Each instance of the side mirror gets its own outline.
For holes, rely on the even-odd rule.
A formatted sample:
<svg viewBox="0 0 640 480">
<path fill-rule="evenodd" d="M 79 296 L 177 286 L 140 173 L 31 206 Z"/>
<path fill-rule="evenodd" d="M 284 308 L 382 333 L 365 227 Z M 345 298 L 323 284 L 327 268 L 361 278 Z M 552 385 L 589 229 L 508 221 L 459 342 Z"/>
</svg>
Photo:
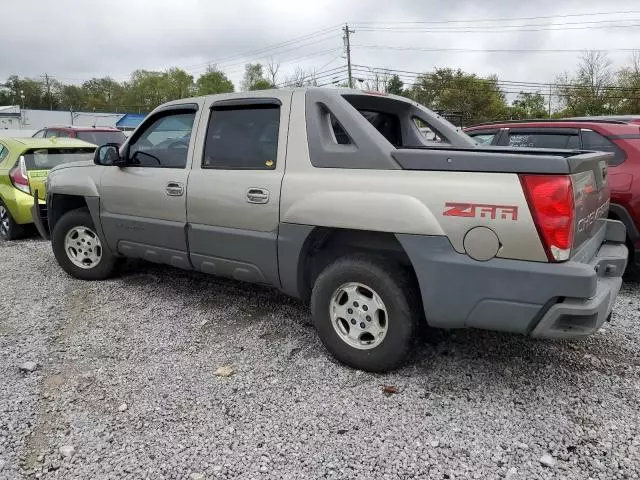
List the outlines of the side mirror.
<svg viewBox="0 0 640 480">
<path fill-rule="evenodd" d="M 94 162 L 96 165 L 107 166 L 124 166 L 126 162 L 119 154 L 119 145 L 115 143 L 107 143 L 109 144 L 102 145 L 96 148 L 94 155 Z"/>
</svg>

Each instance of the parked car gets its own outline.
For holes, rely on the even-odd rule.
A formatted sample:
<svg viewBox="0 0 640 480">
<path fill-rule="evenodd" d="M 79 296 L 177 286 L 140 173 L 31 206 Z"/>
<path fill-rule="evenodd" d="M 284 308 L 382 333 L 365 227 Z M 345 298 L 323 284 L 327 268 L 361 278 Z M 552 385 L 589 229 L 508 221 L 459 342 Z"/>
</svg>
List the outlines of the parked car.
<svg viewBox="0 0 640 480">
<path fill-rule="evenodd" d="M 485 124 L 466 128 L 465 132 L 483 145 L 547 148 L 561 148 L 583 150 L 603 151 L 612 153 L 613 157 L 609 163 L 609 183 L 611 190 L 611 201 L 609 217 L 624 222 L 627 232 L 627 244 L 630 250 L 629 264 L 637 270 L 640 265 L 640 125 L 640 116 L 624 116 L 620 117 L 599 117 L 578 119 L 520 121 Z"/>
<path fill-rule="evenodd" d="M 191 270 L 274 286 L 291 295 L 310 302 L 315 326 L 325 346 L 341 362 L 363 370 L 384 371 L 402 364 L 414 341 L 419 322 L 443 328 L 473 327 L 514 332 L 539 337 L 581 337 L 594 333 L 611 314 L 628 256 L 623 223 L 607 219 L 609 196 L 607 160 L 614 155 L 603 153 L 478 148 L 474 141 L 429 110 L 401 97 L 369 94 L 359 91 L 309 88 L 216 95 L 170 102 L 153 111 L 120 149 L 110 144 L 97 148 L 93 164 L 61 165 L 48 178 L 46 220 L 33 211 L 42 234 L 50 232 L 55 259 L 68 274 L 84 280 L 100 280 L 113 275 L 121 258 L 140 258 Z M 416 119 L 438 134 L 438 145 L 425 138 Z"/>
<path fill-rule="evenodd" d="M 604 115 L 600 116 L 595 116 L 575 117 L 571 117 L 567 120 L 579 120 L 596 121 L 607 120 L 620 121 L 628 123 L 636 124 L 640 124 L 640 115 Z"/>
<path fill-rule="evenodd" d="M 31 208 L 35 201 L 42 204 L 42 208 L 47 208 L 44 202 L 45 194 L 45 188 L 44 183 L 50 169 L 57 165 L 68 162 L 92 160 L 96 146 L 80 140 L 68 139 L 0 138 L 0 238 L 4 240 L 13 240 L 19 238 L 24 232 L 25 226 L 33 223 Z"/>
<path fill-rule="evenodd" d="M 94 127 L 72 126 L 51 126 L 38 131 L 32 136 L 35 138 L 48 138 L 52 137 L 63 138 L 74 138 L 88 142 L 97 146 L 109 143 L 123 144 L 127 137 L 122 131 L 114 127 Z"/>
</svg>

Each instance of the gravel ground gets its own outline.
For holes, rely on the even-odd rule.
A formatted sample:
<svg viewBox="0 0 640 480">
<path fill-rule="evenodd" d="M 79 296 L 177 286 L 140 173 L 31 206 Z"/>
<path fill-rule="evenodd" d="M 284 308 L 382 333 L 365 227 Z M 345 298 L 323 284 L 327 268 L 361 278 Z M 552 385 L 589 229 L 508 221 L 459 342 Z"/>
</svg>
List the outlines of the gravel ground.
<svg viewBox="0 0 640 480">
<path fill-rule="evenodd" d="M 619 298 L 612 323 L 592 338 L 578 343 L 549 342 L 477 331 L 441 332 L 420 347 L 410 365 L 392 374 L 378 375 L 357 372 L 333 363 L 317 339 L 304 306 L 274 291 L 139 262 L 128 264 L 120 278 L 96 284 L 69 279 L 56 265 L 48 243 L 33 239 L 0 245 L 0 479 L 53 478 L 77 479 L 340 478 L 385 479 L 423 478 L 594 479 L 636 478 L 640 477 L 640 284 L 628 283 Z M 228 377 L 215 376 L 216 369 L 230 365 L 235 373 Z M 39 365 L 33 373 L 20 370 L 29 360 Z M 384 386 L 395 386 L 398 393 L 384 394 Z"/>
</svg>

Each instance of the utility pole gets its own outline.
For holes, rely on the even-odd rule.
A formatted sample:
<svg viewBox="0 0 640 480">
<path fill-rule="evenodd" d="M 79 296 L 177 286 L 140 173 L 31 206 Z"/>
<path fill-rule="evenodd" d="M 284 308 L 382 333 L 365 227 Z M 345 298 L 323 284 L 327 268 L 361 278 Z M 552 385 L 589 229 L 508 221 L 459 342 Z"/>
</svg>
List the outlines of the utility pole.
<svg viewBox="0 0 640 480">
<path fill-rule="evenodd" d="M 552 85 L 549 85 L 549 90 L 548 109 L 548 115 L 550 119 L 552 114 L 551 110 L 552 94 Z"/>
<path fill-rule="evenodd" d="M 351 55 L 350 34 L 356 31 L 349 29 L 348 24 L 345 24 L 345 27 L 343 27 L 344 34 L 343 38 L 346 51 L 347 62 L 348 72 L 348 82 L 349 88 L 353 88 L 353 84 L 351 64 Z"/>
<path fill-rule="evenodd" d="M 52 100 L 51 96 L 50 79 L 47 73 L 45 73 L 42 77 L 45 81 L 45 86 L 47 94 L 47 98 L 49 103 L 50 110 L 52 110 Z"/>
</svg>

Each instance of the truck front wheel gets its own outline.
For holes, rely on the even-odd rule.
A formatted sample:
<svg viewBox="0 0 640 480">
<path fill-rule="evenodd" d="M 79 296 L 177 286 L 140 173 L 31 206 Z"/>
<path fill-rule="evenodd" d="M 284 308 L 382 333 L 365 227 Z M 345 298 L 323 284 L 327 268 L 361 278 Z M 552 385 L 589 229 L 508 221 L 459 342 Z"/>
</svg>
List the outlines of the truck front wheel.
<svg viewBox="0 0 640 480">
<path fill-rule="evenodd" d="M 419 316 L 419 305 L 412 280 L 407 271 L 394 263 L 368 256 L 353 256 L 339 259 L 325 268 L 317 278 L 312 291 L 311 306 L 314 324 L 325 347 L 342 363 L 358 369 L 374 372 L 388 371 L 401 365 L 406 359 L 413 345 L 416 331 L 416 321 Z"/>
<path fill-rule="evenodd" d="M 100 280 L 105 279 L 112 275 L 116 267 L 117 259 L 109 250 L 104 248 L 95 228 L 91 215 L 87 209 L 83 208 L 70 211 L 63 215 L 55 225 L 52 236 L 52 248 L 57 261 L 66 272 L 73 277 L 85 280 Z"/>
</svg>

